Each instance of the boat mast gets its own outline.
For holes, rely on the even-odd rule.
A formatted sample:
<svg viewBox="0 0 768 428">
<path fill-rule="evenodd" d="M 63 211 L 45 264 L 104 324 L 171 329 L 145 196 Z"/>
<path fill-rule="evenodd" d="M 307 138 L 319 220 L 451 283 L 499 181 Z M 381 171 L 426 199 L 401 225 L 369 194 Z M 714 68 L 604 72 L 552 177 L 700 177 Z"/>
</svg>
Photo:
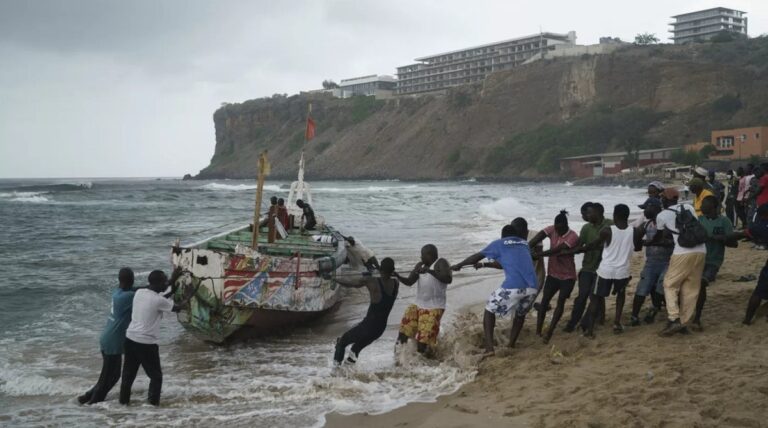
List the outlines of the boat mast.
<svg viewBox="0 0 768 428">
<path fill-rule="evenodd" d="M 311 103 L 308 103 L 307 126 L 305 133 L 305 140 L 300 154 L 298 175 L 297 180 L 292 183 L 291 186 L 287 203 L 289 213 L 300 219 L 302 212 L 295 204 L 296 200 L 301 199 L 312 205 L 312 197 L 309 184 L 304 182 L 304 169 L 305 165 L 304 154 L 305 145 L 314 137 L 314 123 L 311 118 L 312 107 Z"/>
<path fill-rule="evenodd" d="M 252 235 L 252 243 L 251 247 L 255 250 L 257 250 L 259 232 L 260 214 L 260 210 L 262 202 L 263 192 L 263 187 L 268 166 L 267 157 L 267 151 L 265 150 L 260 154 L 258 162 L 258 169 L 257 184 L 255 205 Z"/>
</svg>

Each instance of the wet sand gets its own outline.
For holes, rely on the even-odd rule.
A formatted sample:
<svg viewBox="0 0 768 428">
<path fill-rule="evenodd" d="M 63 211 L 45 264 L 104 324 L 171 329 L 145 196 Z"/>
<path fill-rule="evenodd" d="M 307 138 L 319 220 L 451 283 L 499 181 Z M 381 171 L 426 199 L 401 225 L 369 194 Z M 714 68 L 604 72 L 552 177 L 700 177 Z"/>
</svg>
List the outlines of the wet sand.
<svg viewBox="0 0 768 428">
<path fill-rule="evenodd" d="M 663 338 L 656 335 L 663 327 L 663 315 L 652 325 L 628 326 L 632 298 L 643 260 L 638 254 L 633 261 L 633 276 L 624 310 L 625 333 L 614 335 L 608 322 L 597 330 L 595 339 L 587 339 L 576 333 L 565 333 L 561 331 L 570 314 L 570 303 L 549 345 L 545 345 L 535 334 L 535 314 L 530 313 L 515 349 L 506 348 L 509 319 L 497 323 L 497 355 L 480 362 L 476 378 L 451 395 L 438 398 L 435 403 L 413 403 L 382 415 L 327 415 L 327 427 L 470 427 L 474 426 L 571 427 L 763 427 L 768 426 L 768 411 L 765 406 L 768 395 L 768 359 L 766 306 L 761 307 L 751 327 L 740 324 L 756 281 L 736 282 L 744 274 L 758 275 L 768 256 L 768 252 L 751 250 L 746 242 L 737 249 L 729 249 L 716 283 L 710 286 L 703 318 L 704 332 Z M 472 305 L 456 322 L 457 331 L 446 340 L 472 342 L 474 356 L 481 354 L 482 332 L 482 305 Z M 609 320 L 613 311 L 614 297 L 608 297 Z"/>
</svg>

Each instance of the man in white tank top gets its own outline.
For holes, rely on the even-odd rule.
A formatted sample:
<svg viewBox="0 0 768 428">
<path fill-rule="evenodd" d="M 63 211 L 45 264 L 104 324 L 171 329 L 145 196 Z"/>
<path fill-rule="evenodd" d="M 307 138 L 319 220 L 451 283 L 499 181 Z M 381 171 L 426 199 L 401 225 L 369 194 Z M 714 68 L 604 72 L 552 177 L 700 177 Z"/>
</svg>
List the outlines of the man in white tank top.
<svg viewBox="0 0 768 428">
<path fill-rule="evenodd" d="M 427 244 L 421 250 L 421 262 L 417 263 L 407 278 L 395 273 L 402 285 L 411 286 L 417 282 L 416 302 L 407 307 L 401 321 L 398 339 L 398 344 L 404 344 L 411 338 L 417 341 L 418 352 L 423 354 L 430 348 L 434 349 L 437 343 L 442 315 L 445 311 L 447 286 L 452 282 L 452 275 L 448 261 L 442 258 L 438 258 L 438 249 L 432 244 Z"/>
<path fill-rule="evenodd" d="M 623 332 L 621 317 L 625 300 L 626 287 L 631 279 L 630 271 L 631 259 L 634 248 L 634 229 L 628 225 L 629 207 L 623 204 L 619 204 L 614 207 L 613 217 L 614 225 L 601 231 L 598 239 L 587 246 L 594 248 L 602 248 L 602 259 L 597 270 L 598 280 L 590 296 L 590 302 L 586 315 L 582 320 L 582 328 L 586 337 L 594 338 L 594 326 L 599 306 L 606 304 L 604 299 L 612 293 L 616 295 L 616 306 L 613 332 L 617 334 Z"/>
</svg>

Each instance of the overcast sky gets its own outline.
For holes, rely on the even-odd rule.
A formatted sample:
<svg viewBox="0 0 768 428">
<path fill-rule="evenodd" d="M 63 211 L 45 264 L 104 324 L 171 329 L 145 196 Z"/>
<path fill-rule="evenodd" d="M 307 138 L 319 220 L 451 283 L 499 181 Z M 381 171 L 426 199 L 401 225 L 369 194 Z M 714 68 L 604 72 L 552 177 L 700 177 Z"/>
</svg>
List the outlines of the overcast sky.
<svg viewBox="0 0 768 428">
<path fill-rule="evenodd" d="M 558 32 L 576 31 L 579 44 L 597 43 L 599 36 L 617 36 L 630 41 L 638 32 L 654 32 L 667 43 L 669 16 L 718 5 L 748 11 L 750 36 L 768 33 L 768 0 L 699 1 L 695 0 L 595 1 L 552 0 L 535 2 L 473 0 L 315 1 L 232 1 L 212 0 L 92 1 L 0 0 L 0 177 L 140 177 L 193 175 L 208 164 L 215 144 L 212 114 L 222 102 L 238 102 L 254 98 L 317 88 L 323 79 L 339 79 L 369 74 L 394 74 L 396 67 L 426 55 L 545 31 Z"/>
</svg>

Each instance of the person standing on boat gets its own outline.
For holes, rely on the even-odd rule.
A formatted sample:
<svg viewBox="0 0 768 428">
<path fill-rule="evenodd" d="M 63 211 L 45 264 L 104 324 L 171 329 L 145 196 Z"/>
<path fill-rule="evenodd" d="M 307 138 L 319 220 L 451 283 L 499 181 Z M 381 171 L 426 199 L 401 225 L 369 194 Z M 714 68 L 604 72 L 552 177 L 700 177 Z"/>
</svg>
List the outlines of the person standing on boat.
<svg viewBox="0 0 768 428">
<path fill-rule="evenodd" d="M 278 199 L 275 195 L 270 198 L 270 206 L 268 210 L 267 217 L 260 222 L 260 227 L 270 226 L 274 227 L 273 219 L 277 216 L 278 203 Z"/>
<path fill-rule="evenodd" d="M 78 398 L 79 404 L 92 404 L 104 401 L 106 396 L 120 378 L 122 359 L 126 330 L 131 320 L 132 305 L 135 291 L 132 287 L 134 283 L 134 272 L 129 268 L 121 268 L 118 275 L 119 287 L 112 293 L 110 314 L 100 338 L 100 348 L 103 360 L 102 370 L 97 383 L 89 390 Z"/>
<path fill-rule="evenodd" d="M 417 283 L 416 302 L 407 307 L 402 318 L 398 338 L 398 344 L 405 344 L 409 338 L 416 340 L 418 353 L 424 354 L 429 350 L 435 348 L 440 328 L 440 322 L 446 306 L 446 293 L 447 287 L 452 281 L 452 275 L 450 265 L 446 259 L 438 257 L 438 248 L 431 243 L 422 247 L 421 252 L 421 261 L 415 265 L 408 277 L 395 274 L 403 285 L 410 286 Z"/>
<path fill-rule="evenodd" d="M 300 199 L 296 201 L 297 206 L 302 209 L 302 230 L 314 230 L 317 224 L 315 214 L 311 206 L 307 203 Z"/>
<path fill-rule="evenodd" d="M 456 272 L 465 266 L 502 268 L 506 276 L 501 286 L 491 294 L 486 304 L 483 318 L 484 336 L 484 343 L 486 355 L 494 355 L 494 331 L 497 316 L 506 316 L 514 311 L 514 317 L 510 337 L 509 347 L 514 347 L 528 312 L 531 308 L 538 293 L 538 279 L 534 266 L 528 241 L 528 229 L 527 222 L 522 218 L 516 218 L 511 224 L 503 227 L 501 233 L 501 238 L 488 244 L 486 248 L 450 268 Z M 478 263 L 484 259 L 494 260 L 490 263 Z"/>
<path fill-rule="evenodd" d="M 285 206 L 285 202 L 283 198 L 279 198 L 277 201 L 277 219 L 285 230 L 288 230 L 290 226 L 289 223 L 289 216 L 287 208 Z"/>
<path fill-rule="evenodd" d="M 352 364 L 356 362 L 361 351 L 380 337 L 385 331 L 388 318 L 398 294 L 399 282 L 393 275 L 395 268 L 394 261 L 390 258 L 384 258 L 380 265 L 380 278 L 373 278 L 369 272 L 365 272 L 361 278 L 354 279 L 337 277 L 336 282 L 343 286 L 357 288 L 366 287 L 370 295 L 370 304 L 366 315 L 361 322 L 337 339 L 334 357 L 334 364 L 338 366 L 343 362 L 347 346 L 352 345 L 349 355 L 345 361 Z"/>
<path fill-rule="evenodd" d="M 148 402 L 158 407 L 160 399 L 162 383 L 162 373 L 158 346 L 160 322 L 164 312 L 177 312 L 182 308 L 175 304 L 171 297 L 177 289 L 176 281 L 181 273 L 181 268 L 176 268 L 169 281 L 164 271 L 156 270 L 151 272 L 148 278 L 149 286 L 136 291 L 134 298 L 130 323 L 126 332 L 125 349 L 125 361 L 123 367 L 119 402 L 126 405 L 130 402 L 131 389 L 140 365 L 150 379 L 148 394 Z M 161 294 L 170 286 L 169 293 Z"/>
</svg>

